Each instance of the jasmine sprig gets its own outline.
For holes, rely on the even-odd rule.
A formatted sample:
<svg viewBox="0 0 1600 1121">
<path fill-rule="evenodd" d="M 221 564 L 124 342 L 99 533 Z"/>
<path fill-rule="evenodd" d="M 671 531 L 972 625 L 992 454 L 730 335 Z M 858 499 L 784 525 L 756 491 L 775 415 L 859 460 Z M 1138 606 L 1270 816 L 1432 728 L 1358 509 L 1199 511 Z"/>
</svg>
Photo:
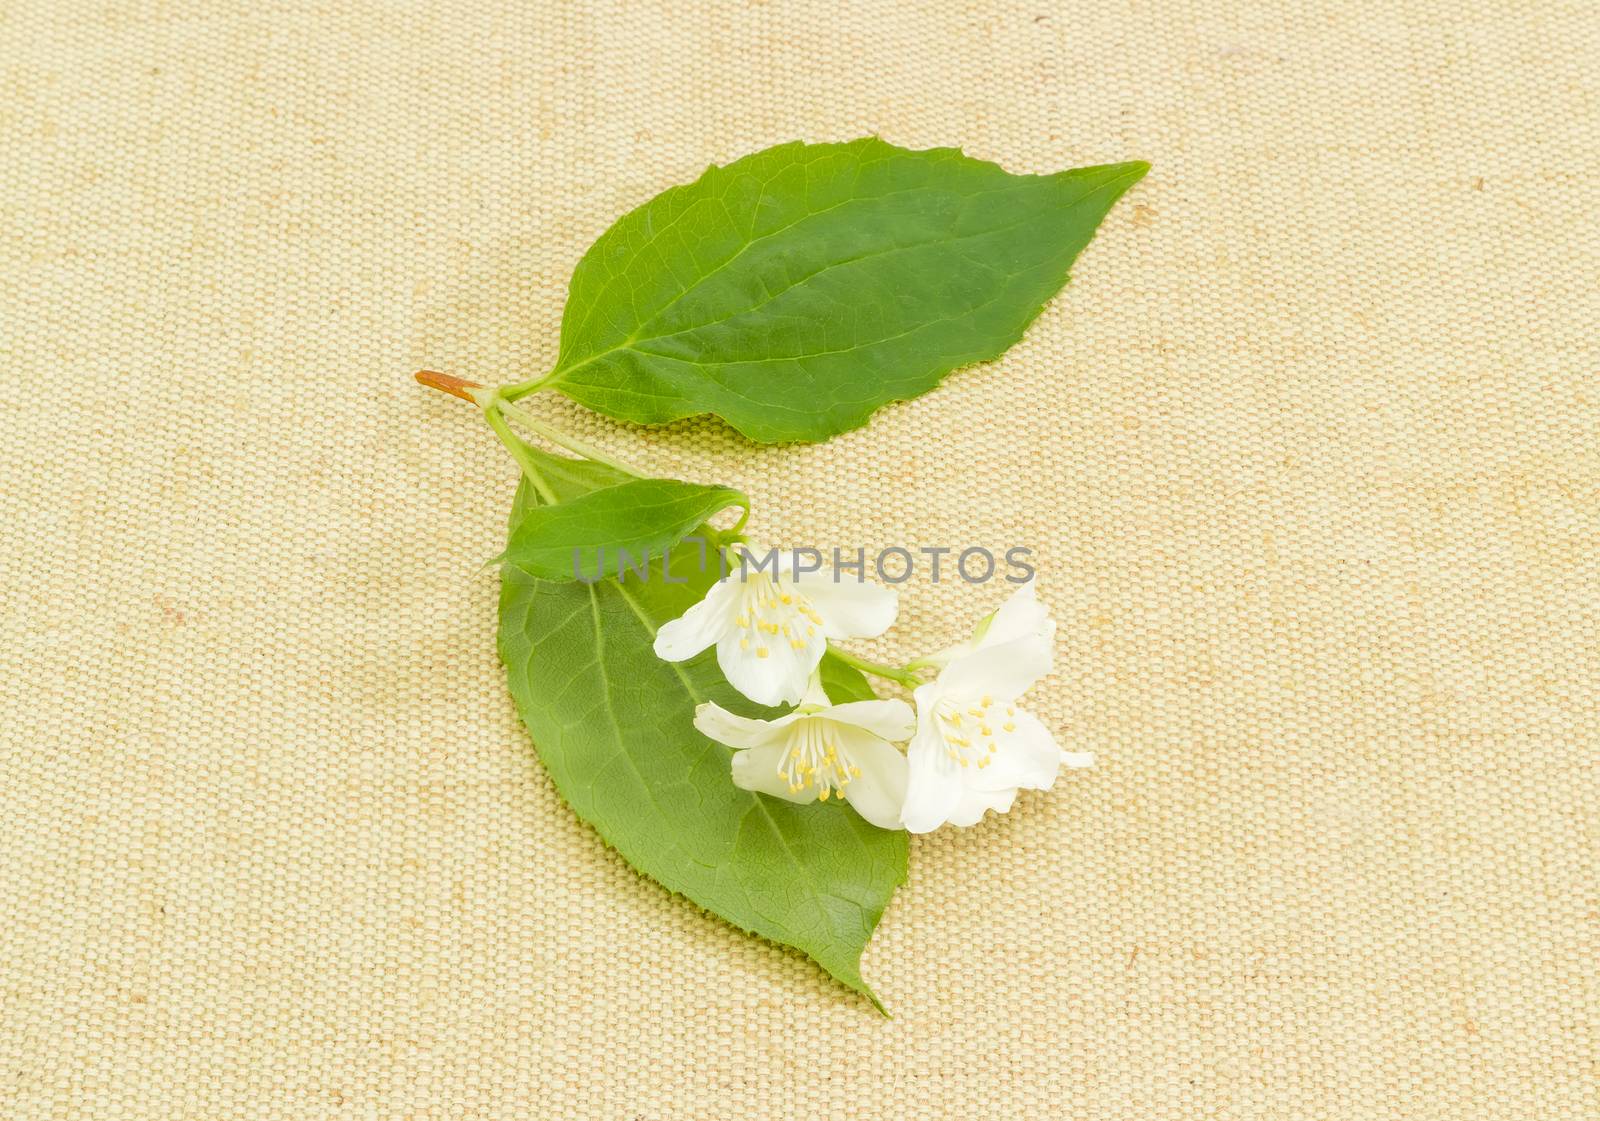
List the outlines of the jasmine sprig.
<svg viewBox="0 0 1600 1121">
<path fill-rule="evenodd" d="M 860 973 L 860 953 L 906 869 L 906 828 L 969 823 L 1012 804 L 1017 789 L 1049 785 L 1061 765 L 1076 765 L 1015 703 L 1039 663 L 1040 633 L 1001 643 L 980 632 L 955 647 L 896 666 L 864 659 L 838 644 L 883 633 L 895 618 L 895 593 L 868 585 L 841 592 L 803 582 L 790 570 L 733 591 L 723 586 L 723 560 L 744 556 L 749 500 L 735 488 L 655 478 L 537 415 L 526 400 L 551 391 L 618 420 L 650 425 L 696 415 L 718 416 L 756 443 L 823 440 L 864 423 L 880 406 L 925 394 L 954 369 L 1001 356 L 1055 294 L 1107 211 L 1148 169 L 1138 161 L 1023 176 L 949 149 L 915 152 L 871 138 L 840 144 L 782 144 L 668 189 L 618 220 L 587 252 L 572 275 L 557 359 L 545 375 L 492 388 L 440 373 L 418 374 L 419 381 L 474 403 L 523 476 L 501 565 L 500 651 L 517 708 L 563 798 L 637 869 L 743 929 L 800 949 L 882 1010 Z M 867 673 L 912 691 L 915 726 L 903 701 L 875 699 Z M 685 545 L 702 539 L 718 563 L 687 563 Z M 590 568 L 610 552 L 640 557 L 638 567 Z M 731 530 L 708 524 L 731 506 L 742 512 Z M 748 699 L 796 707 L 790 713 L 753 712 Z"/>
</svg>

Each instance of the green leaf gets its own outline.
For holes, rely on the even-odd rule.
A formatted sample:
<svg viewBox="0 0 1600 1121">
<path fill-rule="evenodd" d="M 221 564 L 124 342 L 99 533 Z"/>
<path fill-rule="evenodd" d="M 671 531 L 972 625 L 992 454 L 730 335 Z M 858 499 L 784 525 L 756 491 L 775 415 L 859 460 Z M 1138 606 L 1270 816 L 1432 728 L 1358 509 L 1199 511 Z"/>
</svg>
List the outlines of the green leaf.
<svg viewBox="0 0 1600 1121">
<path fill-rule="evenodd" d="M 552 490 L 556 502 L 563 503 L 579 498 L 599 489 L 621 485 L 634 480 L 635 476 L 613 467 L 589 459 L 576 459 L 551 454 L 531 445 L 523 444 L 524 453 L 538 466 L 542 481 Z M 519 501 L 518 514 L 511 524 L 514 531 L 525 505 Z M 531 508 L 536 496 L 530 496 L 525 508 Z"/>
<path fill-rule="evenodd" d="M 1015 343 L 1068 276 L 1069 268 L 1113 203 L 1149 169 L 1142 161 L 1084 168 L 1046 175 L 1015 175 L 952 149 L 910 151 L 867 137 L 845 144 L 783 144 L 708 170 L 694 183 L 669 189 L 619 220 L 595 242 L 574 271 L 562 325 L 560 357 L 551 375 L 518 391 L 548 385 L 587 407 L 620 419 L 653 424 L 711 412 L 757 442 L 815 441 L 858 426 L 884 403 L 925 393 L 956 367 L 995 358 Z"/>
<path fill-rule="evenodd" d="M 864 674 L 829 651 L 824 656 L 819 666 L 819 674 L 825 693 L 833 704 L 843 704 L 856 701 L 877 699 L 877 695 Z"/>
<path fill-rule="evenodd" d="M 715 563 L 702 567 L 693 551 L 676 551 L 671 559 L 673 583 L 664 582 L 659 560 L 649 575 L 587 584 L 541 580 L 515 567 L 502 568 L 499 644 L 514 701 L 545 766 L 569 805 L 636 869 L 740 928 L 805 952 L 842 983 L 879 1004 L 860 975 L 859 956 L 906 871 L 907 837 L 870 826 L 845 805 L 797 805 L 740 790 L 730 781 L 730 750 L 699 735 L 692 723 L 695 705 L 708 699 L 744 715 L 774 716 L 742 699 L 723 679 L 711 652 L 683 664 L 663 663 L 651 649 L 655 630 L 693 605 L 719 575 Z M 544 461 L 573 464 L 540 454 L 541 473 L 564 502 L 575 498 L 586 481 L 603 485 L 605 475 L 583 464 L 560 467 L 562 483 L 554 486 Z M 526 486 L 519 492 L 511 524 L 518 526 L 537 500 Z"/>
<path fill-rule="evenodd" d="M 698 485 L 667 479 L 632 479 L 553 504 L 529 509 L 511 534 L 501 561 L 542 579 L 593 581 L 605 573 L 618 574 L 625 566 L 638 565 L 677 544 L 719 511 L 735 504 L 748 512 L 748 499 L 739 491 L 728 487 Z M 702 537 L 699 553 L 704 556 L 708 544 Z"/>
</svg>

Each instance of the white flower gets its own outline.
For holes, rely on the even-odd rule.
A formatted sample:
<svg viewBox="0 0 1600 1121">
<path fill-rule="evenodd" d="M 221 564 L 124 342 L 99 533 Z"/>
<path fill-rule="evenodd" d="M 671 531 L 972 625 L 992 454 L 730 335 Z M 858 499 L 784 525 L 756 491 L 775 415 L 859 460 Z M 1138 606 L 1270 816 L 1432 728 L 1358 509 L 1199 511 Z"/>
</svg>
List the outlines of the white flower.
<svg viewBox="0 0 1600 1121">
<path fill-rule="evenodd" d="M 765 705 L 799 702 L 831 639 L 864 638 L 880 636 L 895 620 L 898 594 L 879 585 L 851 579 L 836 579 L 833 573 L 815 571 L 796 574 L 794 552 L 782 551 L 775 566 L 738 565 L 683 616 L 660 627 L 653 646 L 657 655 L 668 662 L 684 661 L 715 644 L 719 666 L 727 680 L 749 699 Z M 755 560 L 765 559 L 746 545 L 745 554 Z"/>
<path fill-rule="evenodd" d="M 1017 705 L 1016 699 L 1051 668 L 1054 624 L 1037 600 L 1030 581 L 982 625 L 973 639 L 926 661 L 944 666 L 936 679 L 914 690 L 919 725 L 908 751 L 908 788 L 901 821 L 910 832 L 927 832 L 946 824 L 973 826 L 988 810 L 1009 811 L 1019 789 L 1050 789 L 1061 766 L 1081 767 L 1093 764 L 1092 754 L 1063 752 L 1046 726 Z"/>
<path fill-rule="evenodd" d="M 832 705 L 814 678 L 799 709 L 772 721 L 740 717 L 709 701 L 696 708 L 695 725 L 706 736 L 736 749 L 731 764 L 733 782 L 740 787 L 798 803 L 842 797 L 867 821 L 884 829 L 897 829 L 906 788 L 906 759 L 890 741 L 907 739 L 916 727 L 911 707 L 900 700 L 871 700 Z"/>
</svg>

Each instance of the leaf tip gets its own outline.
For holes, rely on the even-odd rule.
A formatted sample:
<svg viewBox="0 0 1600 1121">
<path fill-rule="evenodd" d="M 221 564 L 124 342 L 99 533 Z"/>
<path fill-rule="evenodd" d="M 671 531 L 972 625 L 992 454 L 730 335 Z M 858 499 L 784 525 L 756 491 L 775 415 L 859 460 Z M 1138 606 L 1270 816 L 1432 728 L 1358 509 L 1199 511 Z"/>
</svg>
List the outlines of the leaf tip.
<svg viewBox="0 0 1600 1121">
<path fill-rule="evenodd" d="M 1099 165 L 1077 169 L 1063 174 L 1072 175 L 1080 173 L 1090 174 L 1101 189 L 1112 188 L 1116 198 L 1143 179 L 1152 166 L 1148 161 L 1135 160 L 1111 164 Z"/>
<path fill-rule="evenodd" d="M 886 1019 L 894 1019 L 893 1015 L 862 977 L 859 970 L 859 956 L 855 965 L 842 970 L 836 970 L 826 963 L 814 957 L 823 970 L 846 988 L 864 998 L 881 1015 Z"/>
</svg>

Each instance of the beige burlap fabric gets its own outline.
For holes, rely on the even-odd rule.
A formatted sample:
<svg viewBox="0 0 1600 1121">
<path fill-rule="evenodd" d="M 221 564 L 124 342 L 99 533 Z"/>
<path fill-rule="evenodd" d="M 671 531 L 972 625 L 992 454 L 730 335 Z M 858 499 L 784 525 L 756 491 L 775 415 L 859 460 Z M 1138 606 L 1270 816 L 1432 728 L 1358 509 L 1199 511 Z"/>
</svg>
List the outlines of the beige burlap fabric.
<svg viewBox="0 0 1600 1121">
<path fill-rule="evenodd" d="M 1600 633 L 1600 12 L 1593 3 L 721 5 L 11 3 L 0 6 L 0 1106 L 5 1119 L 708 1118 L 1591 1118 L 1598 1117 Z M 551 400 L 538 410 L 661 471 L 745 486 L 765 538 L 868 545 L 1032 545 L 1061 628 L 1058 668 L 1037 703 L 1068 744 L 1101 759 L 1001 820 L 913 842 L 911 870 L 864 962 L 895 1019 L 884 1020 L 797 956 L 745 938 L 635 875 L 562 807 L 513 716 L 493 650 L 493 556 L 515 476 L 472 410 L 409 381 L 418 366 L 507 381 L 549 366 L 570 267 L 615 215 L 705 166 L 787 138 L 834 139 L 875 132 L 906 146 L 957 145 L 1021 171 L 1147 157 L 1155 170 L 1113 213 L 1068 288 L 1009 356 L 824 447 L 756 451 L 711 423 L 629 432 Z M 949 638 L 999 592 L 909 584 L 894 653 Z"/>
</svg>

